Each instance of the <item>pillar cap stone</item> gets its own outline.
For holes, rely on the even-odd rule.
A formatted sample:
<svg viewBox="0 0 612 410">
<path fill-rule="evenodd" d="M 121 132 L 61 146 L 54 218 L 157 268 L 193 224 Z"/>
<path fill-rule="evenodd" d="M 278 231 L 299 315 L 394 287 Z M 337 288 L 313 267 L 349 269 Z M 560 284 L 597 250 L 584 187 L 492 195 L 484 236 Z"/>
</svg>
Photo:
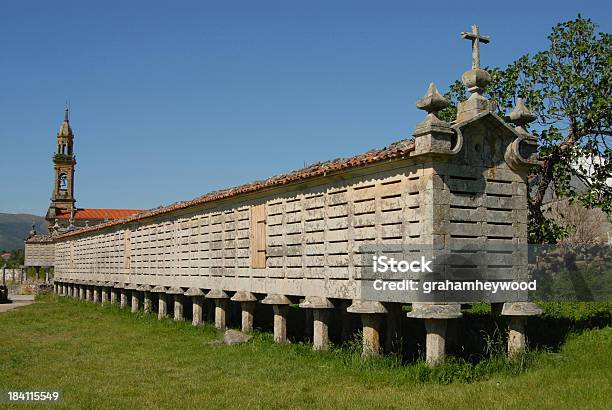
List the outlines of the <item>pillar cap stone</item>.
<svg viewBox="0 0 612 410">
<path fill-rule="evenodd" d="M 130 283 L 129 285 L 128 283 L 126 287 L 125 285 L 125 289 L 128 290 L 136 290 L 138 289 L 138 285 L 134 283 Z"/>
<path fill-rule="evenodd" d="M 273 294 L 268 294 L 261 302 L 262 304 L 275 305 L 287 305 L 291 304 L 291 302 L 285 295 Z"/>
<path fill-rule="evenodd" d="M 152 288 L 151 286 L 147 284 L 144 284 L 140 286 L 135 290 L 140 291 L 144 291 L 149 292 L 153 289 Z"/>
<path fill-rule="evenodd" d="M 125 284 L 119 282 L 114 285 L 114 288 L 121 289 L 125 289 Z"/>
<path fill-rule="evenodd" d="M 299 305 L 300 308 L 315 309 L 329 309 L 334 308 L 334 306 L 329 299 L 323 297 L 313 296 L 308 296 Z"/>
<path fill-rule="evenodd" d="M 237 291 L 231 298 L 232 301 L 239 302 L 255 302 L 258 300 L 257 299 L 253 293 L 246 291 Z"/>
<path fill-rule="evenodd" d="M 543 310 L 535 304 L 530 302 L 506 302 L 503 306 L 501 314 L 507 316 L 533 316 L 542 314 Z"/>
<path fill-rule="evenodd" d="M 109 287 L 113 287 L 115 286 L 115 282 L 109 281 L 107 282 L 105 282 L 104 286 Z"/>
<path fill-rule="evenodd" d="M 155 286 L 152 290 L 153 293 L 165 293 L 166 291 L 166 287 L 162 286 Z"/>
<path fill-rule="evenodd" d="M 183 295 L 184 293 L 184 291 L 179 287 L 171 287 L 165 292 L 169 294 L 179 295 Z"/>
<path fill-rule="evenodd" d="M 357 300 L 353 300 L 352 304 L 347 308 L 347 312 L 351 313 L 364 314 L 384 314 L 388 313 L 387 310 L 382 303 L 375 301 Z"/>
<path fill-rule="evenodd" d="M 204 296 L 204 292 L 201 289 L 193 287 L 191 288 L 190 288 L 185 292 L 185 296 L 193 297 L 194 296 Z"/>
<path fill-rule="evenodd" d="M 206 294 L 205 297 L 209 299 L 226 299 L 230 297 L 223 290 L 217 289 L 213 289 Z"/>
<path fill-rule="evenodd" d="M 407 317 L 411 318 L 428 319 L 453 319 L 462 317 L 461 308 L 460 304 L 436 304 L 414 303 L 412 306 L 412 311 L 407 313 Z"/>
</svg>

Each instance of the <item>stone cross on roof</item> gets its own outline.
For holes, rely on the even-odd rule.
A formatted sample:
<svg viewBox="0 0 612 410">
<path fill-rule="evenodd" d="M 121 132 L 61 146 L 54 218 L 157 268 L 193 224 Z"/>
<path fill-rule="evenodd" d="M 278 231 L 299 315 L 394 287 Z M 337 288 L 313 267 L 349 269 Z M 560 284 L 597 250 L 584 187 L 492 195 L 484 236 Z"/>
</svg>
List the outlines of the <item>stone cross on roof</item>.
<svg viewBox="0 0 612 410">
<path fill-rule="evenodd" d="M 479 43 L 486 44 L 490 42 L 490 36 L 479 35 L 479 27 L 473 24 L 471 32 L 461 32 L 461 37 L 464 39 L 470 39 L 472 42 L 472 69 L 480 69 L 480 50 Z"/>
</svg>

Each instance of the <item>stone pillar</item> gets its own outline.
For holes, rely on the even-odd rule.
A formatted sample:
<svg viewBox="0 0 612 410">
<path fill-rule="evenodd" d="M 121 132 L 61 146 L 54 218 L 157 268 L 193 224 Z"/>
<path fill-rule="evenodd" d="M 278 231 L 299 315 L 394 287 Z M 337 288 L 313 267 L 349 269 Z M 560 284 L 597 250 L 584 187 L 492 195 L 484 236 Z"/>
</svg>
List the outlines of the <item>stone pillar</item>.
<svg viewBox="0 0 612 410">
<path fill-rule="evenodd" d="M 139 295 L 137 290 L 138 286 L 137 284 L 130 284 L 125 287 L 125 289 L 130 292 L 129 293 L 131 297 L 131 312 L 133 313 L 137 313 L 140 307 L 140 302 Z"/>
<path fill-rule="evenodd" d="M 192 326 L 201 326 L 203 323 L 203 315 L 204 293 L 198 288 L 190 288 L 185 294 L 186 297 L 192 297 Z"/>
<path fill-rule="evenodd" d="M 184 303 L 183 298 L 184 292 L 181 288 L 177 287 L 171 287 L 166 293 L 174 296 L 174 321 L 183 321 L 184 317 L 183 313 Z"/>
<path fill-rule="evenodd" d="M 86 300 L 86 293 L 85 286 L 83 283 L 79 283 L 79 298 L 82 300 Z"/>
<path fill-rule="evenodd" d="M 329 325 L 330 309 L 334 308 L 333 304 L 327 298 L 310 296 L 305 298 L 304 300 L 299 306 L 312 312 L 313 318 L 313 349 L 319 351 L 329 350 Z"/>
<path fill-rule="evenodd" d="M 87 283 L 84 285 L 85 289 L 85 297 L 87 301 L 91 301 L 93 299 L 92 294 L 92 287 L 90 283 Z"/>
<path fill-rule="evenodd" d="M 353 300 L 353 303 L 347 308 L 347 312 L 360 314 L 362 323 L 363 344 L 362 351 L 362 357 L 370 356 L 380 354 L 380 326 L 382 318 L 382 315 L 387 313 L 386 309 L 380 302 L 359 300 Z"/>
<path fill-rule="evenodd" d="M 287 327 L 286 323 L 287 319 L 287 307 L 291 302 L 285 295 L 270 294 L 260 303 L 265 304 L 272 305 L 274 313 L 274 342 L 276 343 L 283 344 L 288 343 L 287 334 Z"/>
<path fill-rule="evenodd" d="M 124 284 L 120 284 L 115 287 L 120 289 L 120 307 L 121 309 L 125 309 L 127 306 L 128 301 L 127 300 L 127 291 Z"/>
<path fill-rule="evenodd" d="M 253 331 L 254 314 L 255 306 L 257 300 L 254 294 L 250 292 L 244 291 L 240 291 L 235 293 L 231 300 L 240 303 L 241 309 L 241 329 L 243 333 L 248 333 Z"/>
<path fill-rule="evenodd" d="M 98 285 L 97 284 L 93 284 L 92 287 L 93 291 L 92 298 L 94 304 L 97 303 L 99 303 L 100 299 L 100 289 Z"/>
<path fill-rule="evenodd" d="M 107 304 L 108 302 L 109 283 L 107 282 L 101 284 L 101 305 L 103 306 Z"/>
<path fill-rule="evenodd" d="M 412 311 L 407 313 L 407 317 L 425 319 L 426 334 L 426 362 L 431 367 L 435 366 L 444 360 L 445 354 L 447 320 L 451 319 L 460 318 L 462 315 L 459 304 L 434 304 L 416 303 L 412 305 Z"/>
<path fill-rule="evenodd" d="M 152 291 L 150 292 L 158 294 L 158 318 L 159 320 L 163 319 L 167 317 L 167 307 L 166 288 L 162 286 L 157 286 L 152 289 Z"/>
<path fill-rule="evenodd" d="M 227 316 L 227 307 L 229 296 L 222 290 L 217 289 L 211 291 L 207 293 L 205 297 L 209 299 L 214 299 L 215 303 L 215 327 L 220 330 L 225 330 L 226 326 Z"/>
<path fill-rule="evenodd" d="M 533 303 L 527 302 L 514 302 L 510 303 L 504 303 L 501 314 L 504 316 L 509 316 L 508 350 L 508 357 L 511 359 L 518 354 L 525 352 L 527 343 L 526 342 L 525 327 L 526 321 L 529 316 L 539 315 L 543 313 L 542 309 Z"/>
<path fill-rule="evenodd" d="M 110 288 L 110 303 L 113 305 L 117 304 L 118 302 L 119 289 L 116 286 L 118 285 L 115 283 L 109 282 Z"/>
<path fill-rule="evenodd" d="M 151 295 L 152 287 L 149 285 L 144 284 L 146 285 L 142 285 L 136 290 L 143 293 L 143 311 L 147 313 L 151 313 L 152 311 L 153 304 L 152 299 L 152 293 Z"/>
</svg>

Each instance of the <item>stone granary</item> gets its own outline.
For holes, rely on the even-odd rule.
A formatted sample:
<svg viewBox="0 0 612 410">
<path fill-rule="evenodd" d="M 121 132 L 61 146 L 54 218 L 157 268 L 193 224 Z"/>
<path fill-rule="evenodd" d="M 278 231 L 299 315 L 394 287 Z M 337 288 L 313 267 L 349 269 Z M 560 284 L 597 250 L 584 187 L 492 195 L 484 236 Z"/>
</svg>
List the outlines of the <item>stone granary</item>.
<svg viewBox="0 0 612 410">
<path fill-rule="evenodd" d="M 132 304 L 132 311 L 157 306 L 159 317 L 165 317 L 172 302 L 175 320 L 183 320 L 185 298 L 193 299 L 193 325 L 201 324 L 204 299 L 214 300 L 214 320 L 217 328 L 225 328 L 229 303 L 240 304 L 243 331 L 252 330 L 255 304 L 272 305 L 275 342 L 287 342 L 287 305 L 296 304 L 312 312 L 314 349 L 328 348 L 329 311 L 335 307 L 362 317 L 364 355 L 379 352 L 379 334 L 383 318 L 391 328 L 405 305 L 412 305 L 408 316 L 426 322 L 426 359 L 432 366 L 444 358 L 447 321 L 461 316 L 460 302 L 486 302 L 495 304 L 495 310 L 510 316 L 509 354 L 525 349 L 524 320 L 540 311 L 519 293 L 471 295 L 467 300 L 425 300 L 413 292 L 373 292 L 368 247 L 418 246 L 435 253 L 466 249 L 466 245 L 480 247 L 493 243 L 511 249 L 479 259 L 486 280 L 511 281 L 522 278 L 528 261 L 521 249 L 527 242 L 527 211 L 526 176 L 528 168 L 537 164 L 537 140 L 524 127 L 534 119 L 520 99 L 510 117 L 515 126 L 509 126 L 495 112 L 481 92 L 491 78 L 479 65 L 479 43 L 489 41 L 475 28 L 462 36 L 473 41 L 473 65 L 461 78 L 472 95 L 458 106 L 457 120 L 450 124 L 439 119 L 436 113 L 449 105 L 433 84 L 416 106 L 427 113 L 414 132 L 414 138 L 350 158 L 316 164 L 298 171 L 222 191 L 54 237 L 56 293 L 104 303 Z M 393 278 L 423 280 L 420 274 L 410 273 Z M 449 263 L 436 269 L 455 269 Z"/>
</svg>

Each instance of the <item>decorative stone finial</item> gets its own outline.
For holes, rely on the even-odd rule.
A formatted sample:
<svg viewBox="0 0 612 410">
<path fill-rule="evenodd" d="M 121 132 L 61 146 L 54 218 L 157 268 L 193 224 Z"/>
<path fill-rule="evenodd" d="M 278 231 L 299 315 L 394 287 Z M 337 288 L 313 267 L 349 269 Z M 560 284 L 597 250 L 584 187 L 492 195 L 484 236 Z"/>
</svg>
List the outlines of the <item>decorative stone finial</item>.
<svg viewBox="0 0 612 410">
<path fill-rule="evenodd" d="M 529 123 L 533 122 L 536 118 L 536 116 L 530 112 L 528 108 L 524 104 L 522 96 L 518 96 L 516 104 L 513 110 L 509 116 L 511 122 L 516 125 L 515 129 L 521 133 L 528 134 L 526 127 Z"/>
<path fill-rule="evenodd" d="M 462 32 L 461 37 L 472 41 L 472 68 L 462 75 L 462 81 L 472 94 L 467 101 L 459 102 L 457 116 L 457 122 L 469 120 L 479 113 L 491 110 L 489 102 L 486 98 L 481 95 L 486 86 L 491 82 L 491 76 L 487 71 L 480 68 L 480 43 L 486 44 L 490 42 L 490 36 L 480 35 L 478 26 L 473 24 L 471 32 Z"/>
<path fill-rule="evenodd" d="M 30 236 L 33 236 L 37 234 L 35 227 L 35 223 L 33 222 L 31 226 L 31 229 L 29 233 Z"/>
<path fill-rule="evenodd" d="M 440 94 L 437 88 L 433 82 L 430 84 L 426 93 L 423 97 L 416 102 L 416 106 L 420 109 L 425 111 L 431 114 L 434 114 L 443 109 L 449 106 L 449 102 Z"/>
<path fill-rule="evenodd" d="M 414 155 L 418 155 L 430 153 L 448 153 L 450 150 L 450 142 L 453 132 L 449 123 L 441 120 L 436 116 L 437 112 L 451 105 L 439 92 L 433 81 L 429 86 L 425 95 L 416 102 L 416 107 L 428 113 L 425 119 L 417 125 L 414 133 L 416 145 Z"/>
</svg>

